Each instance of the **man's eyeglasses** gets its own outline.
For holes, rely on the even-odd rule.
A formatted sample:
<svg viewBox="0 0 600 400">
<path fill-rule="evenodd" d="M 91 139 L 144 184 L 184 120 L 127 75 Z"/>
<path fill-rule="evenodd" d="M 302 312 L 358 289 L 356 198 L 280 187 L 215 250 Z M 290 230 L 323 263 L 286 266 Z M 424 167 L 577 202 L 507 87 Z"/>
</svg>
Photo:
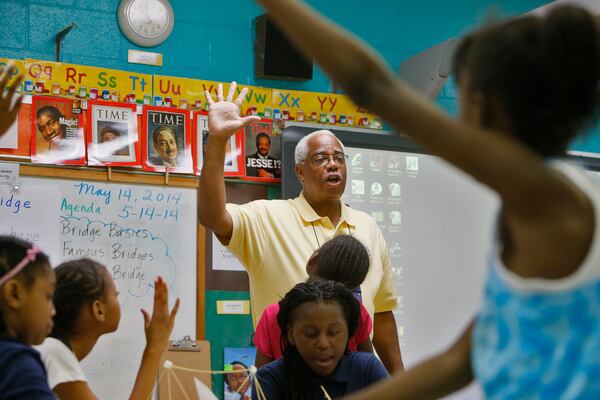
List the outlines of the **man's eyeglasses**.
<svg viewBox="0 0 600 400">
<path fill-rule="evenodd" d="M 309 159 L 312 165 L 316 167 L 321 167 L 328 164 L 331 159 L 333 159 L 334 163 L 340 166 L 345 165 L 346 161 L 349 156 L 345 154 L 341 153 L 337 153 L 333 155 L 329 155 L 319 154 L 314 156 Z"/>
</svg>

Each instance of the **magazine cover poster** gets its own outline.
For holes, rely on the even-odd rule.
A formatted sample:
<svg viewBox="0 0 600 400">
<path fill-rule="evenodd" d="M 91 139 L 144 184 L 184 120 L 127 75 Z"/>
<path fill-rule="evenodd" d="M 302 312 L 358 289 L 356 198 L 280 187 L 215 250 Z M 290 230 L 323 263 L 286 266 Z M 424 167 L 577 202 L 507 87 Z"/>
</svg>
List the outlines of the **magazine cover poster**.
<svg viewBox="0 0 600 400">
<path fill-rule="evenodd" d="M 194 171 L 196 175 L 200 175 L 202 168 L 208 144 L 208 116 L 206 112 L 196 112 L 194 115 L 194 133 L 195 137 L 194 142 L 193 151 L 195 166 Z M 244 172 L 243 167 L 243 158 L 242 143 L 243 131 L 241 130 L 230 137 L 226 144 L 226 151 L 224 167 L 224 176 L 242 176 Z"/>
<path fill-rule="evenodd" d="M 166 172 L 167 167 L 169 172 L 188 173 L 193 173 L 191 135 L 190 130 L 189 111 L 177 111 L 171 108 L 148 106 L 144 108 L 142 122 L 142 160 L 144 169 L 152 171 Z"/>
<path fill-rule="evenodd" d="M 263 119 L 259 121 L 249 124 L 244 129 L 244 143 L 245 155 L 244 159 L 245 175 L 246 179 L 265 181 L 272 181 L 276 182 L 280 181 L 281 175 L 281 152 L 280 135 L 274 132 L 272 120 Z"/>
<path fill-rule="evenodd" d="M 88 165 L 123 166 L 139 165 L 140 163 L 137 123 L 137 112 L 135 104 L 116 103 L 101 101 L 90 101 L 88 108 L 88 124 L 87 131 L 88 153 Z"/>
<path fill-rule="evenodd" d="M 33 163 L 85 165 L 85 143 L 83 114 L 80 113 L 80 106 L 75 104 L 73 99 L 45 96 L 33 96 L 32 100 L 31 115 L 32 130 L 31 141 L 31 159 Z"/>
<path fill-rule="evenodd" d="M 255 347 L 226 348 L 224 350 L 224 371 L 232 371 L 224 375 L 224 400 L 251 400 L 251 392 L 252 380 L 247 370 L 253 365 L 255 361 L 256 351 Z"/>
</svg>

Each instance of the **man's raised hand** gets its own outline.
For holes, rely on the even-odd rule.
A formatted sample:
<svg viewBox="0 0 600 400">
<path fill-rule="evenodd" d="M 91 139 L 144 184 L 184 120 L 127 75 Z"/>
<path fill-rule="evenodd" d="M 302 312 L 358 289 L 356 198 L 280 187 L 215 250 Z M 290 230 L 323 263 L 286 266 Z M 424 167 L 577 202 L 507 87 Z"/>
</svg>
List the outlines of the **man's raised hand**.
<svg viewBox="0 0 600 400">
<path fill-rule="evenodd" d="M 239 129 L 247 125 L 252 122 L 259 121 L 260 117 L 252 116 L 240 117 L 240 108 L 248 91 L 247 87 L 242 90 L 234 102 L 233 97 L 237 86 L 236 82 L 232 82 L 225 100 L 223 98 L 223 85 L 219 83 L 217 89 L 217 101 L 215 102 L 209 92 L 205 91 L 206 100 L 209 105 L 208 123 L 209 131 L 209 135 L 217 137 L 228 138 L 232 135 Z"/>
</svg>

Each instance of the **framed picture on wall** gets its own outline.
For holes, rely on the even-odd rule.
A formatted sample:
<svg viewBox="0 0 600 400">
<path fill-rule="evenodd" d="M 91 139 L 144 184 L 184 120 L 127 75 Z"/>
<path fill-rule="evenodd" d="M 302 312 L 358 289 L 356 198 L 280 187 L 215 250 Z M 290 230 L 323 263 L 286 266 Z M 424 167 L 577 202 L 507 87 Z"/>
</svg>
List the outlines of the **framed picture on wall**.
<svg viewBox="0 0 600 400">
<path fill-rule="evenodd" d="M 260 121 L 249 124 L 244 129 L 244 147 L 245 151 L 244 164 L 245 173 L 243 178 L 253 180 L 279 182 L 281 177 L 281 152 L 280 135 L 274 129 L 272 120 L 268 119 L 261 119 Z"/>
<path fill-rule="evenodd" d="M 88 149 L 87 156 L 89 165 L 123 166 L 140 165 L 140 160 L 137 119 L 137 108 L 135 104 L 117 103 L 96 100 L 88 102 L 87 128 L 87 137 Z"/>
<path fill-rule="evenodd" d="M 200 175 L 202 168 L 208 143 L 208 117 L 207 112 L 203 111 L 194 112 L 194 122 L 193 126 L 194 138 L 193 144 L 194 168 L 195 175 Z M 243 167 L 243 131 L 241 130 L 231 137 L 226 144 L 226 150 L 224 168 L 224 176 L 242 176 L 244 172 Z"/>
<path fill-rule="evenodd" d="M 31 160 L 35 163 L 81 165 L 85 164 L 85 144 L 83 115 L 81 111 L 81 102 L 77 100 L 50 96 L 33 96 L 31 110 Z"/>
<path fill-rule="evenodd" d="M 145 170 L 165 172 L 168 167 L 169 172 L 188 173 L 193 173 L 192 149 L 190 126 L 189 111 L 163 107 L 147 106 L 143 108 L 142 125 L 142 163 Z"/>
<path fill-rule="evenodd" d="M 252 380 L 248 369 L 255 363 L 256 351 L 256 347 L 247 347 L 227 348 L 224 348 L 224 370 L 230 372 L 224 375 L 224 400 L 251 400 L 251 395 Z"/>
</svg>

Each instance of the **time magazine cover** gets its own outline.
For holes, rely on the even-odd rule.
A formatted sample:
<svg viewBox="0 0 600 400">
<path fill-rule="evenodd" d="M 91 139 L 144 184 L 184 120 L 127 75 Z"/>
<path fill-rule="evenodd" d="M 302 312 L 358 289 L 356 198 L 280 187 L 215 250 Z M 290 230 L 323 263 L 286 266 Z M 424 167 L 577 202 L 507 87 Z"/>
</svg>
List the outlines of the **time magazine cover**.
<svg viewBox="0 0 600 400">
<path fill-rule="evenodd" d="M 189 111 L 163 107 L 147 106 L 143 109 L 142 128 L 142 162 L 145 170 L 165 172 L 168 167 L 169 172 L 188 173 L 193 173 L 192 152 Z"/>
<path fill-rule="evenodd" d="M 193 154 L 195 163 L 194 168 L 195 175 L 200 175 L 202 168 L 208 144 L 208 116 L 206 112 L 202 111 L 194 113 L 194 139 Z M 243 137 L 243 129 L 230 137 L 226 144 L 226 152 L 224 166 L 224 176 L 241 176 L 244 174 L 242 141 Z"/>
<path fill-rule="evenodd" d="M 88 153 L 88 165 L 123 166 L 140 165 L 140 157 L 137 121 L 137 109 L 135 104 L 117 103 L 102 101 L 90 101 L 88 107 L 88 124 L 87 131 Z"/>
<path fill-rule="evenodd" d="M 264 119 L 247 125 L 244 129 L 244 147 L 245 151 L 244 164 L 245 171 L 244 178 L 252 180 L 279 182 L 281 177 L 281 149 L 280 134 L 276 133 L 273 128 L 273 121 L 269 119 Z"/>
</svg>

